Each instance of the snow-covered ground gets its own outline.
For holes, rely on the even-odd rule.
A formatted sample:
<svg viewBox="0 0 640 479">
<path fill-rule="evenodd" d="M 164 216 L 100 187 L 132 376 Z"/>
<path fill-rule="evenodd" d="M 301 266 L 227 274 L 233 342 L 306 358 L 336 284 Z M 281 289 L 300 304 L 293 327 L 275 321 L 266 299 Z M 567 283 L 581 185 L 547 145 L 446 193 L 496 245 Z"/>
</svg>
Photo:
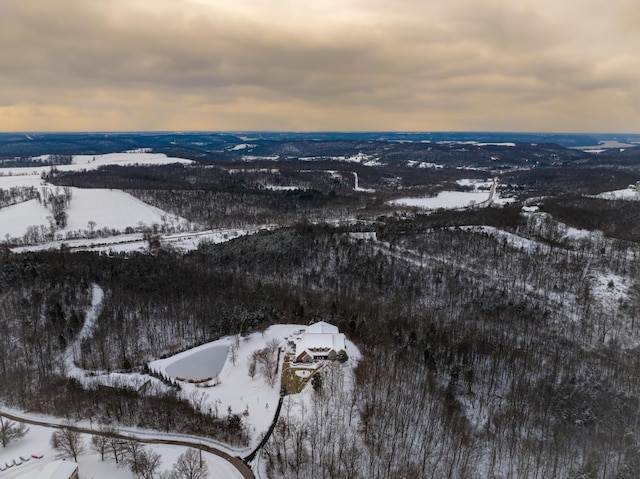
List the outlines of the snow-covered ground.
<svg viewBox="0 0 640 479">
<path fill-rule="evenodd" d="M 497 146 L 510 147 L 514 147 L 517 145 L 512 142 L 488 142 L 466 141 L 438 141 L 437 144 L 446 144 L 465 145 L 478 146 L 482 147 L 485 146 Z"/>
<path fill-rule="evenodd" d="M 35 478 L 45 465 L 63 457 L 49 444 L 52 433 L 55 429 L 42 426 L 28 425 L 29 431 L 24 438 L 11 443 L 5 448 L 0 448 L 0 464 L 12 463 L 15 458 L 20 463 L 20 457 L 30 458 L 29 460 L 0 473 L 2 479 Z M 90 448 L 91 436 L 83 433 L 82 437 L 86 450 L 78 459 L 80 477 L 86 478 L 117 479 L 134 479 L 134 475 L 128 468 L 118 468 L 113 461 L 102 461 L 99 455 Z M 205 452 L 202 459 L 206 461 L 209 471 L 209 477 L 236 479 L 241 479 L 242 475 L 228 462 L 217 456 Z M 180 454 L 186 451 L 186 447 L 156 444 L 143 446 L 148 450 L 158 453 L 162 457 L 161 472 L 170 470 Z M 31 457 L 32 455 L 44 456 L 40 459 Z"/>
<path fill-rule="evenodd" d="M 428 162 L 421 162 L 413 160 L 409 160 L 408 162 L 407 160 L 407 166 L 410 167 L 422 168 L 435 169 L 443 169 L 444 165 L 437 164 Z"/>
<path fill-rule="evenodd" d="M 39 175 L 26 174 L 22 175 L 3 175 L 3 173 L 10 169 L 4 168 L 0 168 L 0 189 L 9 189 L 13 187 L 23 188 L 30 187 L 39 188 L 46 185 Z M 15 168 L 10 170 L 16 170 Z"/>
<path fill-rule="evenodd" d="M 255 147 L 258 145 L 252 144 L 242 143 L 229 148 L 228 147 L 228 151 L 238 151 L 246 149 L 250 149 Z"/>
<path fill-rule="evenodd" d="M 167 358 L 153 361 L 148 365 L 151 370 L 172 378 L 183 375 L 182 367 L 186 365 L 190 370 L 196 367 L 201 375 L 204 370 L 209 376 L 211 358 L 209 352 L 213 351 L 227 353 L 214 360 L 223 363 L 216 366 L 221 369 L 215 380 L 200 384 L 181 382 L 181 395 L 198 409 L 220 417 L 230 414 L 241 414 L 251 439 L 250 447 L 240 451 L 211 439 L 200 439 L 232 455 L 246 454 L 259 443 L 271 424 L 280 396 L 280 378 L 285 355 L 289 348 L 288 342 L 304 327 L 298 324 L 281 324 L 271 326 L 264 331 L 250 334 L 244 337 L 236 335 L 224 337 L 219 340 L 204 344 Z M 86 385 L 96 384 L 140 387 L 149 381 L 159 388 L 166 387 L 157 378 L 142 374 L 106 373 L 83 370 L 74 364 L 74 358 L 78 355 L 81 339 L 91 335 L 105 294 L 98 284 L 93 284 L 91 305 L 86 312 L 85 321 L 76 341 L 68 345 L 64 355 L 65 373 Z M 269 346 L 275 342 L 282 350 L 276 380 L 270 384 L 258 367 L 254 377 L 249 376 L 249 366 L 252 354 Z M 350 359 L 339 367 L 353 368 L 362 357 L 358 349 L 352 342 L 346 340 L 346 351 Z M 161 434 L 134 428 L 120 428 L 121 432 L 142 437 L 153 437 Z M 308 383 L 300 394 L 291 394 L 301 401 L 310 401 L 311 388 Z M 295 372 L 300 377 L 309 375 L 311 370 L 321 367 L 330 362 L 320 362 L 307 365 L 300 365 L 299 369 L 309 368 L 308 374 Z M 175 438 L 195 440 L 194 436 L 168 435 Z M 11 410 L 6 412 L 20 415 L 25 413 Z M 91 424 L 78 424 L 84 427 L 92 427 Z M 256 468 L 261 469 L 258 459 Z M 218 477 L 235 477 L 223 475 Z"/>
<path fill-rule="evenodd" d="M 252 439 L 251 444 L 254 448 L 271 424 L 280 393 L 280 376 L 287 343 L 286 339 L 303 327 L 297 324 L 281 324 L 271 326 L 262 332 L 256 332 L 243 337 L 229 336 L 196 347 L 167 358 L 149 362 L 149 368 L 173 379 L 180 374 L 179 368 L 187 364 L 191 369 L 198 361 L 210 361 L 207 351 L 225 349 L 228 353 L 217 368 L 221 370 L 215 380 L 201 385 L 181 381 L 182 395 L 193 403 L 197 402 L 197 407 L 221 417 L 229 413 L 241 414 Z M 74 365 L 74 358 L 78 355 L 81 339 L 90 335 L 99 312 L 103 296 L 103 290 L 95 283 L 92 287 L 92 298 L 91 305 L 86 314 L 85 323 L 76 341 L 68 346 L 64 356 L 66 373 L 85 384 L 120 385 L 129 385 L 139 388 L 150 379 L 160 387 L 164 387 L 159 380 L 138 373 L 130 374 L 116 373 L 102 374 L 98 371 L 86 371 Z M 278 341 L 283 350 L 276 380 L 271 386 L 259 370 L 252 379 L 249 375 L 249 365 L 253 352 L 265 348 L 270 340 Z M 347 339 L 346 343 L 349 359 L 346 365 L 354 367 L 361 356 L 357 347 Z M 205 364 L 198 370 L 210 370 L 209 365 Z M 230 349 L 235 348 L 235 364 Z M 307 389 L 300 394 L 307 394 Z"/>
<path fill-rule="evenodd" d="M 265 189 L 273 191 L 289 191 L 304 190 L 308 189 L 306 187 L 294 186 L 289 186 L 269 185 L 265 185 Z"/>
<path fill-rule="evenodd" d="M 443 191 L 432 197 L 409 197 L 392 200 L 390 203 L 394 205 L 398 205 L 428 209 L 436 209 L 440 208 L 449 209 L 460 208 L 469 206 L 480 203 L 487 200 L 489 195 L 487 191 L 459 192 L 461 191 Z"/>
<path fill-rule="evenodd" d="M 633 187 L 629 187 L 629 188 L 607 192 L 603 192 L 595 196 L 598 198 L 613 200 L 633 200 L 640 201 L 640 190 Z"/>
<path fill-rule="evenodd" d="M 150 226 L 154 224 L 186 228 L 189 222 L 183 218 L 169 214 L 157 208 L 143 202 L 129 194 L 119 190 L 101 189 L 69 188 L 72 195 L 69 207 L 66 211 L 68 218 L 66 227 L 56 231 L 63 239 L 68 232 L 98 230 L 105 228 L 122 231 L 128 227 Z M 48 230 L 53 212 L 35 199 L 0 209 L 0 238 L 6 237 L 19 238 L 25 234 L 30 226 L 43 227 Z M 93 222 L 93 227 L 89 227 L 89 222 Z"/>
<path fill-rule="evenodd" d="M 271 423 L 279 399 L 280 381 L 279 376 L 272 388 L 259 372 L 252 380 L 248 373 L 251 353 L 264 348 L 270 339 L 277 339 L 283 348 L 286 346 L 285 338 L 300 330 L 302 326 L 294 324 L 271 325 L 265 332 L 253 333 L 239 340 L 235 365 L 229 354 L 218 377 L 219 385 L 206 388 L 187 383 L 180 383 L 185 397 L 192 398 L 197 395 L 204 399 L 208 407 L 222 416 L 230 410 L 234 413 L 243 414 L 243 420 L 249 428 L 252 438 L 252 445 L 256 445 Z M 168 375 L 168 368 L 177 361 L 182 361 L 190 355 L 196 354 L 213 346 L 224 346 L 231 347 L 235 337 L 229 336 L 212 343 L 208 343 L 171 357 L 150 362 L 149 367 Z M 347 352 L 350 364 L 354 366 L 361 356 L 353 342 L 347 341 Z M 281 357 L 281 363 L 284 358 L 284 353 Z"/>
<path fill-rule="evenodd" d="M 379 158 L 360 152 L 356 154 L 351 156 L 316 156 L 300 157 L 299 160 L 302 161 L 327 161 L 325 160 L 353 163 L 357 163 L 361 164 L 365 166 L 378 166 L 382 165 Z"/>
<path fill-rule="evenodd" d="M 475 191 L 480 190 L 488 190 L 492 185 L 494 180 L 491 178 L 485 180 L 475 179 L 462 179 L 455 181 L 458 185 L 466 187 L 472 187 Z"/>
<path fill-rule="evenodd" d="M 193 164 L 193 161 L 181 158 L 169 157 L 163 154 L 155 153 L 150 153 L 136 150 L 128 152 L 104 154 L 105 155 L 77 155 L 73 156 L 71 165 L 56 165 L 55 169 L 61 172 L 91 170 L 95 170 L 102 166 L 111 165 L 129 166 L 134 165 L 147 166 L 151 165 L 182 164 Z M 39 178 L 42 174 L 48 174 L 51 170 L 51 166 L 38 166 L 34 167 L 22 167 L 0 168 L 0 176 L 35 176 Z"/>
<path fill-rule="evenodd" d="M 119 230 L 155 224 L 186 229 L 189 224 L 186 220 L 146 204 L 130 195 L 119 190 L 68 188 L 72 196 L 67 212 L 68 218 L 66 228 L 57 230 L 56 234 L 63 238 L 70 232 L 96 230 L 105 228 Z M 49 231 L 52 211 L 35 199 L 0 209 L 0 239 L 11 238 L 22 238 L 30 226 L 35 226 L 41 231 Z M 174 163 L 192 164 L 191 160 L 169 157 L 165 155 L 137 151 L 103 155 L 80 155 L 73 157 L 72 164 L 56 166 L 57 171 L 73 171 L 90 170 L 107 165 L 158 165 Z M 9 189 L 15 187 L 35 187 L 39 193 L 60 191 L 64 190 L 45 182 L 41 176 L 52 171 L 50 166 L 41 167 L 9 168 L 0 168 L 0 189 Z M 93 226 L 89 227 L 89 222 L 94 222 Z"/>
<path fill-rule="evenodd" d="M 30 251 L 59 250 L 63 245 L 73 251 L 95 251 L 109 254 L 147 251 L 149 247 L 148 241 L 143 239 L 143 233 L 134 233 L 103 238 L 64 240 L 60 240 L 38 245 L 11 248 L 11 252 L 18 253 Z M 164 235 L 160 237 L 161 244 L 172 247 L 181 251 L 191 251 L 196 249 L 202 244 L 216 244 L 228 241 L 241 236 L 252 234 L 262 230 L 273 229 L 274 225 L 262 225 L 252 228 L 241 228 L 212 230 Z"/>
<path fill-rule="evenodd" d="M 248 155 L 242 155 L 241 159 L 244 161 L 258 161 L 262 160 L 269 161 L 276 161 L 280 159 L 279 155 L 266 156 Z"/>
</svg>

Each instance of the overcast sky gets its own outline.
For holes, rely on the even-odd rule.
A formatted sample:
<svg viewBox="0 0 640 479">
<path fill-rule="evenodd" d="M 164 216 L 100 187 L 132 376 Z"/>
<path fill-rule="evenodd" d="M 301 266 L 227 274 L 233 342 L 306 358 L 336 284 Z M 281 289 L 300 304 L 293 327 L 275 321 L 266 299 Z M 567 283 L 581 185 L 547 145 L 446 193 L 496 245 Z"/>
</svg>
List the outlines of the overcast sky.
<svg viewBox="0 0 640 479">
<path fill-rule="evenodd" d="M 640 132 L 640 0 L 0 0 L 0 131 L 183 130 L 363 130 L 446 131 L 450 130 Z"/>
</svg>

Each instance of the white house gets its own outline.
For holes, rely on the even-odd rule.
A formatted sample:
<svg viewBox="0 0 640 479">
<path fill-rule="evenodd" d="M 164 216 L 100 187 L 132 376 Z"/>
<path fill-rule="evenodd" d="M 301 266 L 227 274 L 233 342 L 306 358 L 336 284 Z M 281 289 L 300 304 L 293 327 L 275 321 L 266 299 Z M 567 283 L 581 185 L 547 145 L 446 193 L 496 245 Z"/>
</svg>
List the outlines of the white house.
<svg viewBox="0 0 640 479">
<path fill-rule="evenodd" d="M 295 362 L 311 362 L 315 360 L 331 360 L 336 359 L 338 353 L 342 350 L 346 351 L 346 339 L 344 334 L 339 332 L 338 327 L 322 321 L 309 326 L 295 338 Z"/>
</svg>

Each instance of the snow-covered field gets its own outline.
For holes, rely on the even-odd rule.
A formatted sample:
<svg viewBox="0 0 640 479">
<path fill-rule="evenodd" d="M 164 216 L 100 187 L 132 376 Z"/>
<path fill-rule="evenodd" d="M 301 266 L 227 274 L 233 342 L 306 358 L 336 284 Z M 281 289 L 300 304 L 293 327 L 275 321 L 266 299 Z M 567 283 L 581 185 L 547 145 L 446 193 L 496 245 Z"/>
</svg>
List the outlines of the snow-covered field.
<svg viewBox="0 0 640 479">
<path fill-rule="evenodd" d="M 29 460 L 0 473 L 2 479 L 35 478 L 45 465 L 61 458 L 58 452 L 50 446 L 50 438 L 55 429 L 42 426 L 28 425 L 29 431 L 24 438 L 11 443 L 5 448 L 0 448 L 0 464 L 11 463 L 15 459 L 20 462 L 20 457 L 30 457 Z M 87 450 L 78 459 L 80 477 L 84 478 L 107 479 L 131 479 L 135 477 L 128 468 L 118 468 L 113 461 L 102 461 L 99 455 L 90 448 L 91 436 L 85 434 L 81 436 Z M 205 452 L 202 459 L 206 461 L 209 471 L 209 477 L 218 478 L 241 479 L 241 475 L 231 464 L 219 457 Z M 186 447 L 166 445 L 145 445 L 145 449 L 159 453 L 162 459 L 160 471 L 167 471 L 171 469 L 179 455 L 186 451 Z M 44 456 L 40 459 L 31 457 L 32 455 Z"/>
<path fill-rule="evenodd" d="M 238 151 L 246 149 L 250 149 L 255 147 L 258 146 L 254 144 L 250 144 L 242 143 L 229 148 L 228 147 L 228 151 Z"/>
<path fill-rule="evenodd" d="M 462 192 L 458 191 L 443 191 L 432 197 L 409 197 L 392 200 L 390 203 L 394 205 L 398 205 L 428 209 L 436 209 L 440 208 L 449 209 L 460 208 L 469 206 L 480 203 L 487 200 L 489 196 L 487 191 Z"/>
<path fill-rule="evenodd" d="M 181 158 L 169 157 L 163 154 L 137 151 L 128 151 L 130 152 L 114 153 L 99 155 L 77 155 L 73 156 L 71 164 L 67 165 L 56 165 L 55 169 L 61 172 L 91 170 L 95 170 L 102 166 L 111 165 L 129 166 L 134 165 L 144 166 L 174 164 L 178 163 L 183 164 L 193 164 L 193 161 Z M 38 166 L 34 167 L 22 167 L 0 168 L 0 176 L 35 176 L 39 178 L 42 174 L 48 174 L 51 170 L 51 166 Z"/>
<path fill-rule="evenodd" d="M 68 218 L 66 227 L 59 230 L 55 233 L 63 239 L 68 232 L 80 232 L 107 228 L 122 231 L 129 227 L 133 228 L 143 226 L 150 227 L 154 224 L 187 228 L 188 221 L 177 216 L 168 214 L 161 210 L 145 203 L 127 193 L 119 190 L 101 189 L 85 189 L 69 187 L 72 195 L 69 207 L 66 211 Z M 0 210 L 0 237 L 21 238 L 30 226 L 44 227 L 48 230 L 53 212 L 35 199 L 26 202 L 10 206 Z M 89 227 L 89 222 L 93 222 L 93 226 Z"/>
<path fill-rule="evenodd" d="M 629 188 L 607 192 L 601 193 L 595 196 L 598 198 L 613 200 L 633 200 L 640 201 L 640 190 L 633 187 L 629 187 Z"/>
<path fill-rule="evenodd" d="M 68 219 L 66 227 L 56 231 L 56 235 L 63 239 L 70 233 L 104 229 L 121 230 L 156 224 L 184 229 L 189 225 L 185 219 L 167 213 L 159 209 L 146 204 L 128 194 L 118 190 L 68 188 L 72 196 L 67 212 Z M 0 238 L 22 238 L 30 226 L 36 227 L 41 232 L 50 230 L 52 211 L 34 198 L 24 202 L 0 209 Z M 142 152 L 127 152 L 123 153 L 92 156 L 88 155 L 80 155 L 73 157 L 72 164 L 56 166 L 58 171 L 73 171 L 90 170 L 107 165 L 158 165 L 174 163 L 192 164 L 191 160 L 166 157 L 165 155 Z M 35 187 L 39 193 L 61 191 L 61 189 L 45 182 L 41 176 L 52 171 L 50 166 L 10 168 L 0 168 L 0 189 L 8 190 L 14 187 Z"/>
</svg>

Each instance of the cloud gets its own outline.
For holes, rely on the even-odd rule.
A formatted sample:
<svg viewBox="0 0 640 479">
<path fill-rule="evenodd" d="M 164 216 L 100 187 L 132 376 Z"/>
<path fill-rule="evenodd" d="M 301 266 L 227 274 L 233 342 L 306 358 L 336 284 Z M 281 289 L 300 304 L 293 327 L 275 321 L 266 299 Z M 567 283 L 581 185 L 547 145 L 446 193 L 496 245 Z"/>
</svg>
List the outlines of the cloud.
<svg viewBox="0 0 640 479">
<path fill-rule="evenodd" d="M 607 11 L 594 13 L 595 0 L 521 2 L 461 0 L 395 0 L 392 10 L 386 0 L 326 0 L 322 2 L 239 0 L 232 2 L 213 0 L 0 0 L 0 105 L 11 109 L 13 121 L 0 115 L 0 129 L 13 129 L 18 117 L 27 130 L 30 118 L 44 129 L 268 129 L 272 128 L 317 129 L 498 129 L 522 123 L 529 129 L 577 129 L 585 122 L 570 115 L 577 113 L 592 115 L 600 130 L 609 129 L 611 118 L 622 114 L 616 122 L 638 123 L 638 112 L 628 106 L 638 100 L 637 70 L 640 38 L 629 23 L 634 15 L 624 15 L 625 0 L 613 0 Z M 583 111 L 593 103 L 586 96 L 594 94 L 608 105 Z M 582 103 L 586 107 L 578 108 L 570 102 Z"/>
</svg>

